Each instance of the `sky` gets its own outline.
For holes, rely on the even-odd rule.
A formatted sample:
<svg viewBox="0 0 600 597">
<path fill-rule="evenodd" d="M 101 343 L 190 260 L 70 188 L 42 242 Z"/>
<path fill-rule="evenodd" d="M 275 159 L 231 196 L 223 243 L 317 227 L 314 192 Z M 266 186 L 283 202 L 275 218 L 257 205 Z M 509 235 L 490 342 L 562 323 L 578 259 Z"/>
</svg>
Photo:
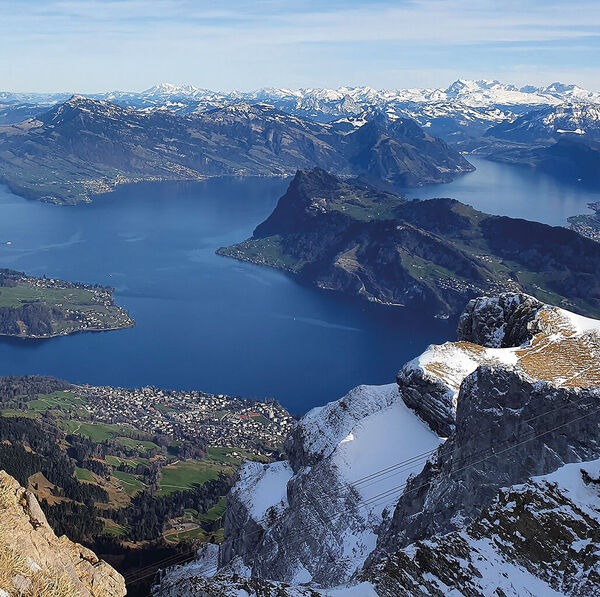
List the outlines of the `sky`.
<svg viewBox="0 0 600 597">
<path fill-rule="evenodd" d="M 458 78 L 497 79 L 507 83 L 544 85 L 556 81 L 575 83 L 592 90 L 600 90 L 600 0 L 374 0 L 225 0 L 208 2 L 204 0 L 0 0 L 0 91 L 62 91 L 90 93 L 112 90 L 142 90 L 162 81 L 224 91 L 257 89 L 263 87 L 336 87 L 344 85 L 368 85 L 376 88 L 445 87 Z"/>
</svg>

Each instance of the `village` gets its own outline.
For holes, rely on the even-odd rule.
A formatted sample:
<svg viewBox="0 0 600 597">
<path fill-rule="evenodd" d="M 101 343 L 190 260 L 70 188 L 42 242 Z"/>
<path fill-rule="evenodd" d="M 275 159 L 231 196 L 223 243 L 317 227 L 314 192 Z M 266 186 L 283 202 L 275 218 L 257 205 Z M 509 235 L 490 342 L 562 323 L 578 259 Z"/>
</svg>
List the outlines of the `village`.
<svg viewBox="0 0 600 597">
<path fill-rule="evenodd" d="M 115 304 L 112 287 L 71 282 L 53 278 L 29 276 L 21 272 L 0 268 L 0 334 L 32 338 L 46 338 L 71 334 L 76 332 L 113 330 L 132 327 L 135 323 L 126 310 Z"/>
<path fill-rule="evenodd" d="M 201 438 L 210 447 L 238 448 L 255 455 L 268 455 L 281 446 L 296 420 L 275 401 L 256 401 L 219 394 L 210 394 L 198 391 L 179 391 L 165 390 L 148 387 L 137 389 L 116 388 L 109 386 L 78 386 L 78 390 L 85 398 L 92 421 L 114 424 L 126 424 L 149 434 L 157 433 L 178 439 L 197 440 Z"/>
</svg>

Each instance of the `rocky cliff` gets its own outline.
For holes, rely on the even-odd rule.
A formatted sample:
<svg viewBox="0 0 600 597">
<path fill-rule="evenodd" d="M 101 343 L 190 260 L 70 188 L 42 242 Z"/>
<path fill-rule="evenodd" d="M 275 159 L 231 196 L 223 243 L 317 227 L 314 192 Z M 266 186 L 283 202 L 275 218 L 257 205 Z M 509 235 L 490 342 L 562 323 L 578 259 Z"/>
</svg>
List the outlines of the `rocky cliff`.
<svg viewBox="0 0 600 597">
<path fill-rule="evenodd" d="M 122 576 L 88 549 L 71 541 L 65 536 L 58 538 L 51 529 L 34 495 L 22 487 L 11 477 L 0 470 L 0 596 L 5 597 L 123 597 L 126 593 L 125 583 Z"/>
<path fill-rule="evenodd" d="M 360 386 L 341 399 L 309 412 L 290 434 L 286 445 L 289 461 L 268 465 L 246 464 L 228 500 L 224 542 L 218 554 L 196 574 L 189 567 L 170 572 L 157 590 L 156 595 L 258 596 L 295 596 L 304 595 L 380 597 L 454 594 L 468 597 L 538 595 L 591 597 L 599 584 L 600 564 L 594 543 L 599 532 L 600 510 L 600 322 L 580 317 L 520 293 L 471 300 L 459 322 L 459 341 L 432 347 L 402 369 L 396 386 Z"/>
<path fill-rule="evenodd" d="M 551 597 L 571 596 L 590 597 L 597 595 L 600 584 L 600 557 L 597 547 L 600 537 L 600 459 L 589 462 L 565 465 L 552 473 L 500 491 L 491 504 L 477 519 L 462 530 L 416 542 L 407 547 L 388 554 L 360 575 L 362 579 L 371 581 L 379 597 L 443 597 L 448 594 L 448 587 L 459 588 L 460 594 L 475 597 L 498 595 L 513 597 L 528 595 Z"/>
</svg>

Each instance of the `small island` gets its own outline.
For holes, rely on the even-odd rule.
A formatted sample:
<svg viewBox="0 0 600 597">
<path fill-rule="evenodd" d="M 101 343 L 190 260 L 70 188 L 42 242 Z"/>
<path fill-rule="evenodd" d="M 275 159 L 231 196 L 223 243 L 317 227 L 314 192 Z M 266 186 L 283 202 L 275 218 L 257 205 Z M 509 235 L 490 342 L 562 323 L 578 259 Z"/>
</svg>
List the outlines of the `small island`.
<svg viewBox="0 0 600 597">
<path fill-rule="evenodd" d="M 589 209 L 593 211 L 593 214 L 585 214 L 569 217 L 568 220 L 571 229 L 588 238 L 600 242 L 600 202 L 588 203 Z"/>
<path fill-rule="evenodd" d="M 113 288 L 65 281 L 46 277 L 41 278 L 29 276 L 22 272 L 6 269 L 0 269 L 0 335 L 24 338 L 48 338 L 86 331 L 101 331 L 114 330 L 132 327 L 135 323 L 126 310 L 114 303 Z"/>
</svg>

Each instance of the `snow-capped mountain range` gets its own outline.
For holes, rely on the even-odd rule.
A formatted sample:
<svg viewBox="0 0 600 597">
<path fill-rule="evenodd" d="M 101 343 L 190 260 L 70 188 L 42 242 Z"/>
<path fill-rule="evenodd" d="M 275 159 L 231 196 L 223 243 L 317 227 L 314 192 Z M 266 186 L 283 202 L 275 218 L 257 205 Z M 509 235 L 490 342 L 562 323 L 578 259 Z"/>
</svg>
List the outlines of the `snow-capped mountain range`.
<svg viewBox="0 0 600 597">
<path fill-rule="evenodd" d="M 502 122 L 487 131 L 486 136 L 500 138 L 517 142 L 547 142 L 557 140 L 566 135 L 576 135 L 594 140 L 600 140 L 600 104 L 570 103 L 557 106 L 538 109 L 519 116 L 513 121 Z"/>
<path fill-rule="evenodd" d="M 546 87 L 525 86 L 520 88 L 495 81 L 480 80 L 472 81 L 459 79 L 445 89 L 440 88 L 379 90 L 370 87 L 310 88 L 299 89 L 269 88 L 248 92 L 217 92 L 188 85 L 179 86 L 163 83 L 139 93 L 117 92 L 102 94 L 102 98 L 119 102 L 131 101 L 149 105 L 170 103 L 191 106 L 196 102 L 196 109 L 207 109 L 238 101 L 271 103 L 280 109 L 322 112 L 332 114 L 358 113 L 364 106 L 376 105 L 380 107 L 393 104 L 455 102 L 475 108 L 557 105 L 566 102 L 600 102 L 600 93 L 586 90 L 575 85 L 566 85 L 558 82 Z"/>
<path fill-rule="evenodd" d="M 375 106 L 387 110 L 407 109 L 415 104 L 428 106 L 429 115 L 444 116 L 444 106 L 451 104 L 482 114 L 484 119 L 500 121 L 504 119 L 507 112 L 521 113 L 535 106 L 553 106 L 568 102 L 600 103 L 600 92 L 590 91 L 574 85 L 567 85 L 557 82 L 545 87 L 526 86 L 522 87 L 485 80 L 472 81 L 459 79 L 446 88 L 378 90 L 367 86 L 357 87 L 288 89 L 284 88 L 269 88 L 246 92 L 219 92 L 188 85 L 159 84 L 141 92 L 117 91 L 87 95 L 91 97 L 145 110 L 167 109 L 176 112 L 187 113 L 200 112 L 239 102 L 268 103 L 283 111 L 323 121 L 330 121 L 337 117 L 360 113 L 367 106 Z M 47 105 L 64 101 L 73 94 L 69 93 L 45 94 L 0 92 L 0 106 L 31 105 Z M 433 106 L 439 106 L 439 113 L 433 110 Z"/>
</svg>

